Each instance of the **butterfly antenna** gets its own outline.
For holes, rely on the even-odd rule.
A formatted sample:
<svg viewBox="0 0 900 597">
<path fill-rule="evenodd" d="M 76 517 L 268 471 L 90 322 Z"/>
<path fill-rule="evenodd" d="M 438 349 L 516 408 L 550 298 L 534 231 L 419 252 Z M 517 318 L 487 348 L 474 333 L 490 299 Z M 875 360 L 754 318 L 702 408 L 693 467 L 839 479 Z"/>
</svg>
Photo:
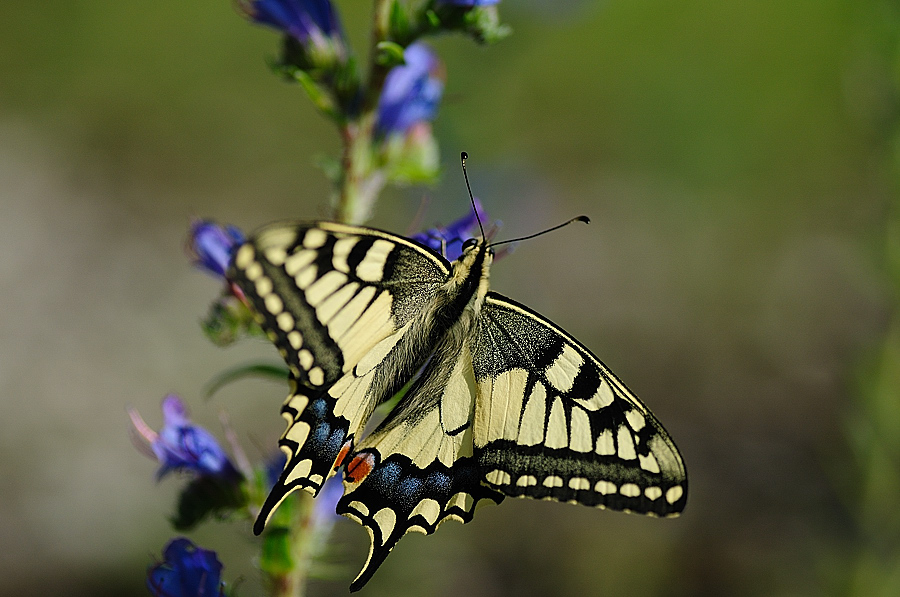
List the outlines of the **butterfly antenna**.
<svg viewBox="0 0 900 597">
<path fill-rule="evenodd" d="M 468 158 L 467 152 L 463 151 L 461 154 L 461 164 L 467 189 L 472 205 L 482 236 L 483 241 L 486 239 L 482 223 L 480 219 L 473 195 L 470 186 L 467 174 L 466 165 L 466 161 Z"/>
<path fill-rule="evenodd" d="M 513 239 L 506 240 L 490 244 L 491 248 L 504 244 L 527 240 L 562 228 L 576 222 L 590 223 L 590 219 L 584 215 L 580 215 L 565 222 L 539 232 L 529 235 Z"/>
</svg>

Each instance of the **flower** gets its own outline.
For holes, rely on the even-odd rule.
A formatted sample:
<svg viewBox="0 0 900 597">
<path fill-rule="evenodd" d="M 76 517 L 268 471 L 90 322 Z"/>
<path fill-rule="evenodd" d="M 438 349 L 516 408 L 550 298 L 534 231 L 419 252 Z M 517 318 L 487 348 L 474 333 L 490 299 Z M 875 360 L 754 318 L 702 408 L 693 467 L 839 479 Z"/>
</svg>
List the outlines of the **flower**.
<svg viewBox="0 0 900 597">
<path fill-rule="evenodd" d="M 376 127 L 377 132 L 381 135 L 400 134 L 406 133 L 414 124 L 424 121 L 430 121 L 435 118 L 442 94 L 444 85 L 443 65 L 431 49 L 423 43 L 414 43 L 406 48 L 404 52 L 405 64 L 394 67 L 388 74 L 379 100 Z"/>
<path fill-rule="evenodd" d="M 196 219 L 192 222 L 187 245 L 187 250 L 194 265 L 218 277 L 223 278 L 236 248 L 245 242 L 245 237 L 239 229 L 231 225 L 221 226 L 209 220 Z"/>
<path fill-rule="evenodd" d="M 314 502 L 311 518 L 311 523 L 318 532 L 328 533 L 336 520 L 340 520 L 340 516 L 336 512 L 336 507 L 338 502 L 343 495 L 344 489 L 342 481 L 342 475 L 339 473 L 325 481 L 319 493 Z"/>
<path fill-rule="evenodd" d="M 476 197 L 475 202 L 475 211 L 471 211 L 466 215 L 444 227 L 436 227 L 414 235 L 410 238 L 444 254 L 449 261 L 457 260 L 462 254 L 462 244 L 468 239 L 480 233 L 478 218 L 484 223 L 488 223 L 488 217 L 481 204 Z"/>
<path fill-rule="evenodd" d="M 129 414 L 136 432 L 146 443 L 161 466 L 157 474 L 157 480 L 174 470 L 189 470 L 201 476 L 215 476 L 231 479 L 240 479 L 241 475 L 211 433 L 205 429 L 191 423 L 184 405 L 178 396 L 171 394 L 164 398 L 162 405 L 164 424 L 158 433 L 151 429 L 134 409 L 129 409 Z"/>
<path fill-rule="evenodd" d="M 326 46 L 329 39 L 338 39 L 342 37 L 342 29 L 331 0 L 239 0 L 238 7 L 253 21 L 278 29 L 305 45 L 311 43 L 320 47 Z"/>
<path fill-rule="evenodd" d="M 199 548 L 185 537 L 172 539 L 165 547 L 163 553 L 164 561 L 148 568 L 147 586 L 154 597 L 224 597 L 224 585 L 220 579 L 223 566 L 214 551 Z"/>
</svg>

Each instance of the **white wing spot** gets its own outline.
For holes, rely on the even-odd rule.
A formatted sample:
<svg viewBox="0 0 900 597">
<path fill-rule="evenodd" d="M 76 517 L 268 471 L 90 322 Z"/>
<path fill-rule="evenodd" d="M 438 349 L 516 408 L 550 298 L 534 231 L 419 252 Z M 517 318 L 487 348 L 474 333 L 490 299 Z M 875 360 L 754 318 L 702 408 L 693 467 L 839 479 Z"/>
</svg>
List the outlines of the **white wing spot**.
<svg viewBox="0 0 900 597">
<path fill-rule="evenodd" d="M 553 387 L 562 392 L 568 392 L 573 386 L 580 369 L 584 364 L 584 359 L 571 344 L 565 344 L 562 352 L 550 366 L 546 371 L 546 377 Z"/>
<path fill-rule="evenodd" d="M 615 454 L 615 446 L 611 429 L 607 428 L 602 431 L 596 438 L 596 446 L 595 450 L 597 454 L 609 456 Z"/>
<path fill-rule="evenodd" d="M 620 494 L 627 497 L 636 497 L 640 496 L 641 492 L 639 486 L 633 483 L 626 483 L 621 486 L 619 490 Z"/>
<path fill-rule="evenodd" d="M 258 277 L 255 282 L 255 288 L 258 295 L 263 297 L 267 295 L 272 292 L 273 288 L 273 284 L 271 280 L 267 277 Z"/>
<path fill-rule="evenodd" d="M 676 485 L 667 490 L 666 495 L 666 501 L 670 504 L 674 504 L 682 497 L 683 493 L 683 489 L 681 485 Z"/>
<path fill-rule="evenodd" d="M 284 435 L 284 439 L 295 443 L 299 446 L 303 445 L 307 438 L 310 430 L 310 425 L 300 421 L 295 421 L 286 431 Z"/>
<path fill-rule="evenodd" d="M 270 294 L 265 297 L 264 301 L 266 308 L 272 315 L 277 315 L 282 312 L 283 308 L 283 302 L 280 297 L 274 294 Z"/>
<path fill-rule="evenodd" d="M 310 265 L 297 274 L 294 278 L 295 282 L 300 289 L 305 289 L 315 281 L 317 276 L 317 267 L 314 265 Z"/>
<path fill-rule="evenodd" d="M 429 526 L 433 526 L 439 517 L 441 508 L 439 503 L 435 500 L 430 498 L 425 498 L 418 503 L 410 514 L 409 518 L 412 518 L 417 515 L 421 515 Z"/>
<path fill-rule="evenodd" d="M 327 233 L 320 229 L 314 228 L 307 231 L 303 240 L 303 246 L 308 249 L 316 249 L 324 245 L 327 239 Z"/>
<path fill-rule="evenodd" d="M 374 514 L 373 518 L 377 524 L 381 531 L 382 544 L 389 538 L 394 528 L 396 521 L 396 514 L 391 508 L 382 508 Z"/>
<path fill-rule="evenodd" d="M 585 453 L 589 452 L 594 448 L 593 444 L 589 418 L 587 412 L 578 407 L 571 408 L 570 435 L 569 447 L 575 451 Z"/>
<path fill-rule="evenodd" d="M 284 484 L 288 485 L 299 479 L 303 478 L 306 479 L 312 467 L 312 460 L 306 459 L 301 461 L 294 467 L 290 471 L 286 479 Z"/>
<path fill-rule="evenodd" d="M 359 512 L 361 515 L 366 516 L 369 514 L 369 509 L 367 505 L 362 502 L 358 501 L 353 501 L 349 503 L 349 508 L 353 509 Z"/>
<path fill-rule="evenodd" d="M 308 397 L 298 394 L 296 395 L 289 396 L 285 403 L 286 405 L 295 410 L 299 413 L 303 411 L 309 402 Z M 293 424 L 293 418 L 291 418 L 289 423 Z M 288 412 L 288 416 L 291 416 Z"/>
<path fill-rule="evenodd" d="M 339 239 L 334 245 L 332 262 L 335 269 L 345 273 L 349 273 L 349 266 L 347 262 L 347 258 L 354 247 L 358 243 L 358 238 L 353 237 Z"/>
<path fill-rule="evenodd" d="M 281 313 L 276 317 L 276 321 L 280 329 L 285 332 L 289 332 L 294 329 L 295 322 L 293 317 L 290 313 L 285 311 Z"/>
<path fill-rule="evenodd" d="M 454 495 L 447 501 L 447 510 L 455 506 L 466 512 L 470 512 L 474 503 L 472 496 L 464 492 L 460 492 Z"/>
<path fill-rule="evenodd" d="M 647 498 L 654 501 L 663 495 L 662 491 L 659 487 L 653 486 L 645 489 L 644 493 Z"/>
<path fill-rule="evenodd" d="M 394 243 L 383 239 L 377 239 L 367 253 L 356 269 L 356 275 L 362 280 L 368 282 L 375 282 L 383 279 L 384 266 L 389 254 L 394 247 Z"/>
<path fill-rule="evenodd" d="M 563 479 L 560 477 L 555 475 L 551 475 L 546 477 L 543 481 L 543 486 L 550 488 L 563 486 Z"/>
<path fill-rule="evenodd" d="M 617 434 L 618 456 L 624 460 L 634 460 L 637 456 L 632 435 L 629 429 L 625 425 L 620 425 Z"/>
<path fill-rule="evenodd" d="M 287 257 L 287 254 L 284 248 L 280 247 L 273 247 L 265 250 L 265 256 L 268 261 L 274 265 L 281 266 L 285 261 Z"/>
<path fill-rule="evenodd" d="M 263 270 L 262 265 L 258 262 L 253 262 L 246 268 L 245 273 L 246 277 L 253 282 L 263 275 Z"/>
<path fill-rule="evenodd" d="M 505 485 L 509 484 L 511 480 L 511 476 L 508 472 L 497 469 L 487 474 L 485 478 L 490 483 L 497 485 Z"/>
<path fill-rule="evenodd" d="M 308 374 L 309 381 L 314 385 L 322 385 L 324 382 L 324 370 L 320 367 L 315 367 L 309 371 Z"/>
<path fill-rule="evenodd" d="M 568 485 L 570 489 L 577 490 L 586 490 L 590 488 L 590 483 L 587 478 L 581 477 L 574 477 L 569 480 Z"/>
<path fill-rule="evenodd" d="M 595 485 L 594 490 L 599 493 L 603 495 L 607 495 L 612 494 L 617 492 L 617 486 L 613 483 L 609 481 L 605 480 L 599 480 Z"/>
<path fill-rule="evenodd" d="M 609 384 L 605 380 L 601 380 L 600 384 L 596 391 L 590 398 L 586 399 L 575 398 L 576 403 L 591 411 L 598 410 L 607 406 L 613 402 L 614 396 Z"/>
<path fill-rule="evenodd" d="M 309 305 L 315 307 L 344 284 L 347 279 L 345 275 L 335 270 L 326 273 L 306 290 L 306 299 Z"/>
<path fill-rule="evenodd" d="M 653 473 L 660 473 L 660 468 L 658 462 L 655 457 L 652 453 L 645 456 L 643 455 L 638 455 L 639 463 L 642 468 L 647 471 Z"/>
<path fill-rule="evenodd" d="M 520 487 L 526 487 L 533 486 L 537 485 L 537 480 L 535 476 L 531 475 L 523 475 L 516 481 L 516 485 Z"/>
<path fill-rule="evenodd" d="M 545 445 L 549 448 L 557 449 L 566 447 L 568 443 L 568 436 L 565 419 L 565 414 L 561 399 L 558 396 L 554 401 L 551 410 L 547 426 Z"/>
<path fill-rule="evenodd" d="M 301 366 L 307 371 L 312 365 L 314 361 L 312 353 L 308 349 L 303 349 L 298 352 L 298 360 Z"/>
<path fill-rule="evenodd" d="M 303 341 L 302 334 L 298 331 L 294 330 L 287 334 L 287 338 L 292 347 L 296 350 L 300 349 L 302 345 Z"/>
<path fill-rule="evenodd" d="M 285 260 L 284 268 L 286 273 L 292 277 L 296 276 L 301 271 L 316 260 L 317 252 L 310 250 L 299 250 Z"/>
<path fill-rule="evenodd" d="M 234 263 L 237 268 L 243 270 L 247 270 L 250 265 L 253 261 L 255 256 L 255 252 L 252 246 L 248 244 L 243 245 L 237 252 L 234 259 Z"/>
<path fill-rule="evenodd" d="M 639 432 L 645 425 L 645 419 L 642 414 L 635 410 L 631 409 L 625 413 L 625 417 L 634 432 Z"/>
<path fill-rule="evenodd" d="M 543 383 L 537 382 L 528 398 L 522 417 L 519 433 L 518 442 L 524 445 L 535 445 L 540 443 L 544 437 L 545 414 L 546 408 L 546 391 Z"/>
</svg>

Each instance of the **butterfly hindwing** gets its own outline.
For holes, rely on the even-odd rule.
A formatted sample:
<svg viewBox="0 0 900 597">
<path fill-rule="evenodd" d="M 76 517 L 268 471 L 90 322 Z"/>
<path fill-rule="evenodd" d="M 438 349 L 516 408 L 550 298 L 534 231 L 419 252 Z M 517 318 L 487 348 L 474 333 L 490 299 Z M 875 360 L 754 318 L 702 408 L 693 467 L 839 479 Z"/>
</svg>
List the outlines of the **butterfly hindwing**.
<svg viewBox="0 0 900 597">
<path fill-rule="evenodd" d="M 448 264 L 440 256 L 402 237 L 375 230 L 326 222 L 282 223 L 266 227 L 238 249 L 227 277 L 242 290 L 254 311 L 260 325 L 284 357 L 291 373 L 291 392 L 281 410 L 289 425 L 279 443 L 289 458 L 283 473 L 266 502 L 256 528 L 260 532 L 267 517 L 289 492 L 301 488 L 315 494 L 334 471 L 336 462 L 351 449 L 353 442 L 377 403 L 368 393 L 373 371 L 447 276 Z"/>
<path fill-rule="evenodd" d="M 476 392 L 469 338 L 457 337 L 464 345 L 439 349 L 384 423 L 364 440 L 346 466 L 344 496 L 338 504 L 337 511 L 362 524 L 369 532 L 371 543 L 369 556 L 362 570 L 351 586 L 351 592 L 364 585 L 400 539 L 410 531 L 432 534 L 445 520 L 470 521 L 479 502 L 486 499 L 498 504 L 504 496 L 483 483 L 480 467 L 473 457 L 472 419 Z"/>
<path fill-rule="evenodd" d="M 492 291 L 486 297 L 473 361 L 480 392 L 475 415 L 475 455 L 489 484 L 506 495 L 577 502 L 581 504 L 659 516 L 677 515 L 685 506 L 687 487 L 686 471 L 676 447 L 656 418 L 606 366 L 576 340 L 531 310 Z"/>
</svg>

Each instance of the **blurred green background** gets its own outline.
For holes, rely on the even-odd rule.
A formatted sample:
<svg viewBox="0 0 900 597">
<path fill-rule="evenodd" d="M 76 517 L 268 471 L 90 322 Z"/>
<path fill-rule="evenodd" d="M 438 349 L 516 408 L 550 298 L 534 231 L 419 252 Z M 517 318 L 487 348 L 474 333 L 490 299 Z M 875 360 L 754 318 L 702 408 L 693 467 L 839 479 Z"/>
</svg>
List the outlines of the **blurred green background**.
<svg viewBox="0 0 900 597">
<path fill-rule="evenodd" d="M 683 452 L 692 484 L 688 508 L 679 520 L 657 520 L 521 499 L 480 510 L 474 524 L 445 526 L 434 537 L 407 536 L 361 595 L 596 596 L 900 595 L 898 454 L 882 424 L 900 426 L 893 361 L 883 346 L 896 302 L 887 253 L 895 187 L 898 5 L 892 1 L 800 0 L 577 1 L 503 0 L 501 11 L 514 36 L 487 50 L 457 36 L 433 40 L 449 70 L 445 97 L 435 129 L 443 151 L 444 176 L 437 188 L 392 189 L 383 196 L 371 224 L 403 233 L 427 198 L 426 225 L 461 215 L 469 209 L 456 157 L 467 150 L 473 188 L 508 236 L 526 234 L 584 212 L 595 222 L 526 243 L 492 270 L 494 288 L 531 306 L 573 333 L 610 365 L 663 421 Z M 136 2 L 51 0 L 0 3 L 0 408 L 0 595 L 145 596 L 144 574 L 172 533 L 167 523 L 181 481 L 153 482 L 155 466 L 131 446 L 124 406 L 133 405 L 158 427 L 160 398 L 179 391 L 199 421 L 222 437 L 217 415 L 225 410 L 252 459 L 268 453 L 284 427 L 277 411 L 286 390 L 275 383 L 244 380 L 204 403 L 203 386 L 226 367 L 278 356 L 268 344 L 249 340 L 224 351 L 209 344 L 197 325 L 220 286 L 189 266 L 182 249 L 190 216 L 209 216 L 250 230 L 274 219 L 327 216 L 328 185 L 314 158 L 338 152 L 337 136 L 297 89 L 270 75 L 264 60 L 277 52 L 277 35 L 244 22 L 226 0 Z M 260 595 L 249 523 L 208 524 L 191 537 L 219 551 L 240 596 Z M 346 565 L 335 581 L 314 583 L 310 595 L 342 595 L 366 556 L 368 538 L 359 526 L 338 522 L 333 559 Z M 365 45 L 370 2 L 338 2 L 357 49 Z"/>
</svg>

